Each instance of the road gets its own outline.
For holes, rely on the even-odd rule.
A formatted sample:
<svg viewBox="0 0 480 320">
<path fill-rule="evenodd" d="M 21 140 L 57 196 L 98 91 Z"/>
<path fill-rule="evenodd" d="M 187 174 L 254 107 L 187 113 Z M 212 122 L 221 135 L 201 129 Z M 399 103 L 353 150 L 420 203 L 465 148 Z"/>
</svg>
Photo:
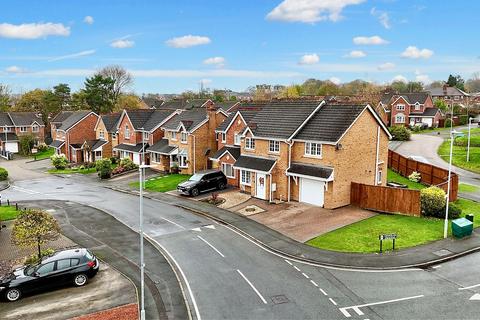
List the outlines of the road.
<svg viewBox="0 0 480 320">
<path fill-rule="evenodd" d="M 477 319 L 480 301 L 468 300 L 476 293 L 480 293 L 480 273 L 477 267 L 480 262 L 480 253 L 440 265 L 436 268 L 427 271 L 414 269 L 391 272 L 372 272 L 332 269 L 300 263 L 271 253 L 225 226 L 217 224 L 193 213 L 162 202 L 145 199 L 145 232 L 154 244 L 168 252 L 178 269 L 189 305 L 196 319 L 427 319 Z M 62 200 L 67 204 L 77 202 L 104 210 L 120 221 L 134 229 L 138 229 L 138 198 L 110 190 L 95 184 L 80 183 L 74 179 L 50 176 L 39 179 L 18 181 L 9 189 L 2 192 L 2 199 L 21 200 Z M 147 263 L 146 270 L 151 273 L 155 266 Z M 98 217 L 92 215 L 93 222 Z M 465 290 L 459 289 L 473 286 Z"/>
</svg>

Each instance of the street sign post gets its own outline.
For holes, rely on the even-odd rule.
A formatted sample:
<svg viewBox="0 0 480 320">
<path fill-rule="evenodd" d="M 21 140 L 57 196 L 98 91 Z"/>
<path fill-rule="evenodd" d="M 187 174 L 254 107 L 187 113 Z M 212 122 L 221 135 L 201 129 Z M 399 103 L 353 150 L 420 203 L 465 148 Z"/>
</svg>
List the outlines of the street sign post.
<svg viewBox="0 0 480 320">
<path fill-rule="evenodd" d="M 379 235 L 380 247 L 380 253 L 384 252 L 383 251 L 383 241 L 386 240 L 393 240 L 393 246 L 392 250 L 395 250 L 395 241 L 397 238 L 397 234 L 381 234 Z"/>
</svg>

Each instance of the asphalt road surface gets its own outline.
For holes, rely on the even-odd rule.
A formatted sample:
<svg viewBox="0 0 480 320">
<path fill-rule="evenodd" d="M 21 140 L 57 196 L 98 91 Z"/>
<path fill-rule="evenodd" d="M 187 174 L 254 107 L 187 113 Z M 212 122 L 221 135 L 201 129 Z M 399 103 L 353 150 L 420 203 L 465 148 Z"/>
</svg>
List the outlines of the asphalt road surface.
<svg viewBox="0 0 480 320">
<path fill-rule="evenodd" d="M 370 272 L 355 270 L 342 270 L 311 265 L 289 260 L 268 251 L 224 226 L 190 212 L 162 202 L 144 199 L 145 231 L 153 243 L 167 252 L 177 269 L 194 317 L 198 319 L 478 319 L 480 308 L 480 254 L 475 254 L 436 266 L 429 270 L 410 269 L 391 272 Z M 76 182 L 72 179 L 51 176 L 43 179 L 16 182 L 12 188 L 1 193 L 3 199 L 18 200 L 52 199 L 86 204 L 106 211 L 117 219 L 134 229 L 138 229 L 138 197 L 119 193 L 96 185 Z M 146 264 L 147 270 L 155 266 Z"/>
</svg>

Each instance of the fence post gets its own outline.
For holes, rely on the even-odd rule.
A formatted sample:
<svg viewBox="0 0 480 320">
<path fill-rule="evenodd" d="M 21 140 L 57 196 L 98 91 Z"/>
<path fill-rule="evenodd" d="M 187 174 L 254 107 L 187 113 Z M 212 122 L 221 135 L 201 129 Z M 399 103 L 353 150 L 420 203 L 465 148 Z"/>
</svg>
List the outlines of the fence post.
<svg viewBox="0 0 480 320">
<path fill-rule="evenodd" d="M 15 204 L 16 211 L 18 211 L 18 203 Z"/>
</svg>

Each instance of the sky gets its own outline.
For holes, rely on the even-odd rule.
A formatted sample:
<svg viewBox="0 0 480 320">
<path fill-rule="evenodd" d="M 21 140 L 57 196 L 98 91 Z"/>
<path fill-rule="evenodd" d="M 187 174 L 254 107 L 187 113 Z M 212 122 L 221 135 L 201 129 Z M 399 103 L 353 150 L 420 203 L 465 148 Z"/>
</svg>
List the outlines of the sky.
<svg viewBox="0 0 480 320">
<path fill-rule="evenodd" d="M 308 78 L 329 79 L 336 83 L 347 82 L 358 78 L 383 84 L 397 79 L 423 81 L 426 85 L 433 80 L 446 80 L 449 74 L 461 74 L 465 79 L 480 70 L 479 48 L 480 42 L 476 33 L 480 1 L 458 1 L 396 0 L 261 0 L 227 1 L 206 0 L 174 1 L 118 0 L 114 1 L 68 0 L 24 0 L 20 1 L 3 1 L 0 16 L 0 83 L 9 85 L 13 92 L 23 92 L 36 88 L 48 89 L 59 83 L 68 83 L 74 91 L 82 87 L 85 79 L 106 65 L 119 64 L 131 72 L 135 80 L 130 90 L 137 93 L 180 93 L 186 90 L 198 90 L 201 83 L 208 88 L 242 91 L 255 84 L 299 84 Z"/>
</svg>

